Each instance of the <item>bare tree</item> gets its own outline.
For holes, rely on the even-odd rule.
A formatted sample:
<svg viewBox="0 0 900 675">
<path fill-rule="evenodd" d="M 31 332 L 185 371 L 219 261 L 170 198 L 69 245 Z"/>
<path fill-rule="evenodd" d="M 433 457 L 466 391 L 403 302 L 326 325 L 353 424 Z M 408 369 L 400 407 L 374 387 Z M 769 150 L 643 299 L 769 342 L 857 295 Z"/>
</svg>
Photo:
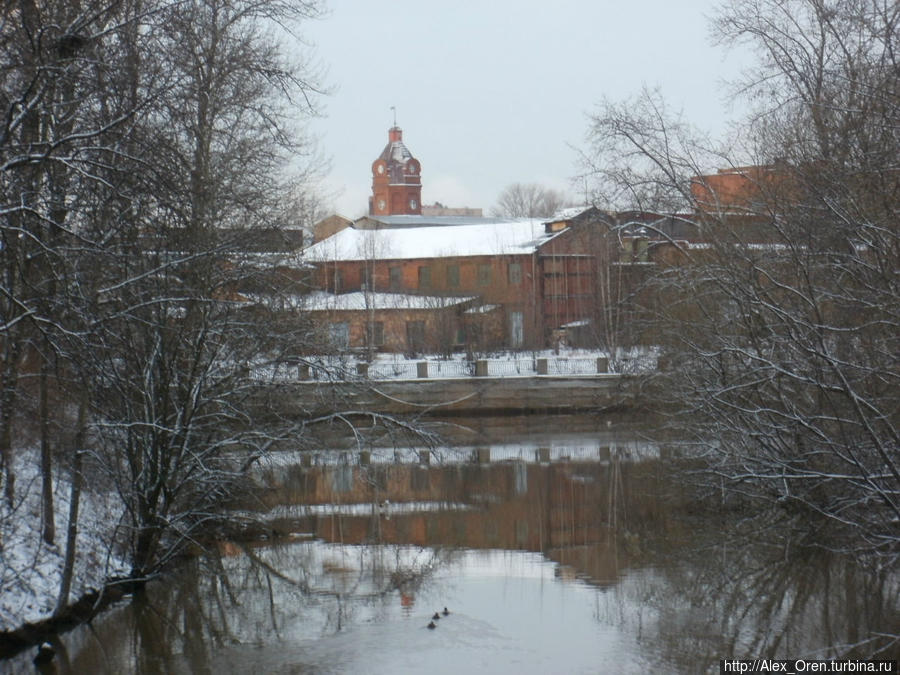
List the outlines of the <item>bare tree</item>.
<svg viewBox="0 0 900 675">
<path fill-rule="evenodd" d="M 259 379 L 280 360 L 309 347 L 309 323 L 293 312 L 275 317 L 265 305 L 250 307 L 248 288 L 258 296 L 293 293 L 296 281 L 275 254 L 250 255 L 258 233 L 285 219 L 281 195 L 301 192 L 310 174 L 286 170 L 301 155 L 315 160 L 295 119 L 314 114 L 315 74 L 309 63 L 287 58 L 282 47 L 305 19 L 319 15 L 319 3 L 145 0 L 114 3 L 84 2 L 17 3 L 0 9 L 0 101 L 4 112 L 0 136 L 0 172 L 4 181 L 0 260 L 0 338 L 4 352 L 0 388 L 0 457 L 7 501 L 15 499 L 12 449 L 23 441 L 13 416 L 26 391 L 23 373 L 37 373 L 46 518 L 43 538 L 53 539 L 50 450 L 72 451 L 72 494 L 65 567 L 58 605 L 64 608 L 72 582 L 82 470 L 120 495 L 129 521 L 127 542 L 136 576 L 149 574 L 169 559 L 228 494 L 228 488 L 258 453 L 278 438 L 279 428 L 252 426 L 248 402 Z M 78 402 L 75 439 L 61 436 L 67 401 Z M 308 189 L 303 204 L 316 204 Z"/>
<path fill-rule="evenodd" d="M 135 18 L 135 3 L 104 4 L 63 2 L 27 2 L 4 5 L 0 27 L 0 103 L 4 116 L 0 132 L 0 172 L 4 179 L 0 256 L 2 275 L 0 298 L 1 332 L 4 354 L 0 388 L 0 456 L 7 500 L 12 502 L 15 492 L 13 457 L 15 414 L 29 388 L 23 376 L 36 373 L 43 501 L 43 537 L 48 544 L 54 540 L 53 506 L 51 485 L 53 434 L 50 399 L 59 395 L 60 384 L 56 375 L 68 366 L 59 341 L 72 328 L 67 324 L 73 315 L 65 300 L 67 287 L 73 283 L 70 267 L 87 185 L 101 182 L 97 169 L 104 157 L 115 153 L 114 145 L 104 145 L 114 131 L 128 121 L 135 108 L 104 105 L 110 57 L 120 56 L 124 30 Z"/>
<path fill-rule="evenodd" d="M 606 103 L 592 121 L 590 161 L 605 195 L 642 207 L 670 213 L 694 211 L 693 225 L 703 247 L 668 241 L 676 264 L 662 270 L 658 278 L 656 324 L 677 365 L 670 389 L 691 415 L 701 441 L 710 449 L 710 469 L 741 494 L 762 500 L 783 522 L 813 533 L 816 545 L 895 559 L 900 541 L 896 527 L 900 509 L 900 437 L 897 432 L 900 314 L 896 273 L 900 252 L 897 225 L 900 208 L 900 144 L 896 133 L 900 120 L 900 86 L 896 47 L 900 7 L 875 0 L 735 0 L 724 5 L 714 24 L 722 42 L 748 42 L 760 54 L 758 65 L 740 85 L 758 105 L 729 149 L 716 148 L 667 111 L 659 93 L 647 92 L 629 105 Z M 740 200 L 701 176 L 715 167 L 733 168 L 745 181 Z M 737 168 L 749 164 L 758 165 L 753 172 Z"/>
<path fill-rule="evenodd" d="M 141 196 L 140 204 L 131 203 L 126 219 L 131 227 L 114 232 L 101 254 L 107 260 L 93 306 L 98 315 L 91 355 L 96 375 L 97 459 L 122 497 L 128 520 L 128 543 L 134 576 L 151 574 L 191 541 L 245 470 L 278 436 L 278 429 L 251 424 L 253 392 L 275 362 L 307 341 L 306 324 L 284 316 L 274 318 L 265 306 L 250 307 L 240 292 L 249 285 L 259 296 L 290 291 L 276 265 L 245 265 L 254 236 L 280 216 L 279 197 L 291 188 L 280 179 L 291 156 L 303 150 L 303 139 L 291 125 L 291 115 L 311 113 L 309 103 L 317 91 L 304 67 L 290 62 L 273 36 L 276 30 L 292 30 L 319 11 L 315 3 L 262 3 L 227 0 L 198 0 L 168 4 L 151 32 L 159 70 L 135 72 L 135 87 L 151 87 L 160 76 L 167 87 L 152 103 L 132 141 L 132 156 L 142 158 L 121 188 Z"/>
<path fill-rule="evenodd" d="M 565 193 L 534 183 L 513 183 L 505 188 L 500 194 L 496 205 L 492 210 L 492 214 L 498 217 L 523 218 L 549 218 L 569 203 Z"/>
</svg>

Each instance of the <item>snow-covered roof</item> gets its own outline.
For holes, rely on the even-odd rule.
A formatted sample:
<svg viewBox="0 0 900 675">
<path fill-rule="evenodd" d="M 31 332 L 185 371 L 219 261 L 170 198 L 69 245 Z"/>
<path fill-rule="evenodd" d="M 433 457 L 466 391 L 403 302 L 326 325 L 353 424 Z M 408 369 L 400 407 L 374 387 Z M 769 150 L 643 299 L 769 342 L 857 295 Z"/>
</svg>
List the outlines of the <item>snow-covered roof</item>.
<svg viewBox="0 0 900 675">
<path fill-rule="evenodd" d="M 315 292 L 305 296 L 303 305 L 304 309 L 311 311 L 349 311 L 403 309 L 435 309 L 446 308 L 474 301 L 476 296 L 450 297 L 357 291 L 343 294 L 333 294 L 325 292 Z"/>
<path fill-rule="evenodd" d="M 573 206 L 571 207 L 564 207 L 556 212 L 548 219 L 544 222 L 555 222 L 567 220 L 570 220 L 580 215 L 586 211 L 590 210 L 591 207 L 585 206 Z"/>
<path fill-rule="evenodd" d="M 464 311 L 465 314 L 484 314 L 489 313 L 499 308 L 501 305 L 491 304 L 484 304 L 474 307 L 470 308 Z"/>
<path fill-rule="evenodd" d="M 518 220 L 505 217 L 491 217 L 464 215 L 440 215 L 428 216 L 416 214 L 397 214 L 395 215 L 367 215 L 355 221 L 354 226 L 360 229 L 400 228 L 417 227 L 430 227 L 470 225 L 507 224 Z"/>
<path fill-rule="evenodd" d="M 382 229 L 367 229 L 347 228 L 305 250 L 302 255 L 308 262 L 324 262 L 340 260 L 405 259 L 439 258 L 467 256 L 530 255 L 559 233 L 547 234 L 541 220 L 503 220 L 457 217 L 445 217 L 449 220 L 462 221 L 457 224 L 430 224 L 422 220 L 422 226 L 417 227 L 411 219 L 408 226 L 391 227 Z M 381 222 L 388 220 L 422 218 L 415 216 L 392 216 L 377 219 Z"/>
</svg>

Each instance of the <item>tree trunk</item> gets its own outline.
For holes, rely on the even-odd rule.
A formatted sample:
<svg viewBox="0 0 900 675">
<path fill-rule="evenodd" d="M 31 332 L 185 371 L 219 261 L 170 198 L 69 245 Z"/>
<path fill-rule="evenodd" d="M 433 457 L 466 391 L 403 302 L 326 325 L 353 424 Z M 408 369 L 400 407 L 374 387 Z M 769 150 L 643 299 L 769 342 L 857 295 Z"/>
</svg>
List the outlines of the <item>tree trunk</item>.
<svg viewBox="0 0 900 675">
<path fill-rule="evenodd" d="M 67 607 L 74 569 L 81 487 L 82 481 L 82 458 L 84 450 L 86 418 L 87 414 L 87 396 L 83 395 L 79 404 L 78 419 L 78 425 L 75 438 L 72 458 L 70 499 L 67 528 L 65 558 L 57 603 L 53 615 L 58 615 Z"/>
<path fill-rule="evenodd" d="M 46 544 L 53 545 L 55 537 L 55 525 L 53 495 L 52 464 L 49 423 L 48 387 L 49 373 L 49 361 L 46 354 L 41 357 L 39 381 L 40 450 L 40 467 L 42 483 L 42 538 Z"/>
<path fill-rule="evenodd" d="M 13 508 L 15 499 L 15 473 L 13 465 L 14 455 L 12 445 L 12 413 L 16 398 L 17 379 L 18 371 L 19 346 L 14 337 L 7 335 L 8 343 L 5 352 L 6 362 L 3 367 L 2 386 L 0 393 L 0 456 L 5 480 L 4 493 L 10 508 Z"/>
</svg>

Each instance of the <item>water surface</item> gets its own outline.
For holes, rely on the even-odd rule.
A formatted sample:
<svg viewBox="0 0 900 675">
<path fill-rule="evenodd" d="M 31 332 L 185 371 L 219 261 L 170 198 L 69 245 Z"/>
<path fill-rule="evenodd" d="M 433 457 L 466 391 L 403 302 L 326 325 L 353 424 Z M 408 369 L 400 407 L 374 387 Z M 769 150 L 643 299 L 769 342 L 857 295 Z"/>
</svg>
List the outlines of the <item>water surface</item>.
<svg viewBox="0 0 900 675">
<path fill-rule="evenodd" d="M 256 475 L 265 488 L 257 502 L 236 506 L 235 517 L 264 521 L 253 533 L 267 535 L 247 542 L 227 542 L 84 627 L 63 636 L 59 672 L 160 673 L 646 673 L 716 672 L 721 658 L 826 658 L 848 655 L 896 657 L 896 646 L 881 634 L 900 633 L 900 585 L 894 570 L 866 571 L 838 557 L 797 544 L 790 535 L 773 529 L 750 539 L 739 515 L 693 509 L 695 493 L 677 469 L 679 449 L 635 433 L 559 418 L 551 424 L 510 420 L 460 432 L 455 442 L 440 448 L 372 446 L 360 454 L 345 447 L 340 454 L 324 452 L 314 463 L 284 455 Z M 427 628 L 434 611 L 450 611 Z"/>
</svg>

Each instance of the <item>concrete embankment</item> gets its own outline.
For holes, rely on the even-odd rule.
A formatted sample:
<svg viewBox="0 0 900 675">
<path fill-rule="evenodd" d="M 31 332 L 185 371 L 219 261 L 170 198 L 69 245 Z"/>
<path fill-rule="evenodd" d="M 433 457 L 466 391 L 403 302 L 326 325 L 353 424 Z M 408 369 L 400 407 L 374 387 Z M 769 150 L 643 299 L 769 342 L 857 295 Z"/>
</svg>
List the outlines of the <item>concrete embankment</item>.
<svg viewBox="0 0 900 675">
<path fill-rule="evenodd" d="M 572 412 L 630 407 L 635 404 L 642 378 L 612 374 L 603 374 L 594 376 L 564 377 L 553 376 L 432 379 L 393 381 L 363 381 L 343 383 L 300 382 L 274 385 L 264 388 L 266 408 L 282 414 L 320 415 L 339 410 L 369 411 L 386 414 L 498 414 L 510 412 Z"/>
</svg>

